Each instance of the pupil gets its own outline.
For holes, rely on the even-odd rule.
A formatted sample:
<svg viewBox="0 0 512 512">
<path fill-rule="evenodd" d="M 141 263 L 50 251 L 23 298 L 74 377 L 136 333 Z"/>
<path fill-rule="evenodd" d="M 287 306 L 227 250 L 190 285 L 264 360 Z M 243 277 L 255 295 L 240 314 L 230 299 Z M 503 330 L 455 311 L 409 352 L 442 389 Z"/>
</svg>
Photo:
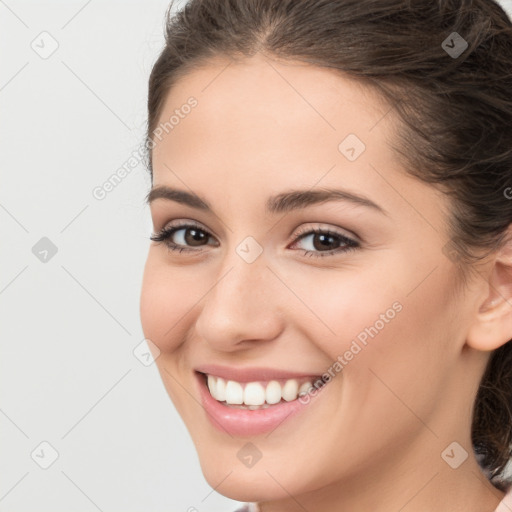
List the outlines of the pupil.
<svg viewBox="0 0 512 512">
<path fill-rule="evenodd" d="M 333 243 L 333 238 L 335 238 L 331 235 L 322 234 L 318 234 L 314 237 L 314 241 L 320 239 L 321 243 L 318 245 L 314 242 L 315 249 L 330 248 L 329 245 Z"/>
<path fill-rule="evenodd" d="M 189 245 L 200 245 L 200 243 L 198 244 L 195 242 L 201 242 L 206 238 L 206 234 L 200 230 L 196 229 L 187 229 L 187 234 L 185 237 L 186 240 Z M 191 237 L 187 237 L 188 233 L 192 233 Z"/>
</svg>

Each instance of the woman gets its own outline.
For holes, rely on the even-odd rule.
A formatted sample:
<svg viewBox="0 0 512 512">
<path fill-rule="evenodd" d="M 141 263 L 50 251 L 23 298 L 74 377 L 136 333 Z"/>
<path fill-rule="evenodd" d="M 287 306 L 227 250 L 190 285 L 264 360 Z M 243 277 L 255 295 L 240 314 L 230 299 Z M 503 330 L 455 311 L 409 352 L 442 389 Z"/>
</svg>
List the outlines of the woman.
<svg viewBox="0 0 512 512">
<path fill-rule="evenodd" d="M 369 511 L 501 512 L 512 508 L 509 477 L 505 470 L 511 455 L 512 419 L 512 56 L 512 24 L 500 6 L 491 0 L 191 0 L 176 16 L 168 14 L 166 45 L 150 73 L 148 105 L 148 163 L 153 187 L 148 195 L 154 229 L 141 292 L 141 321 L 146 338 L 154 344 L 160 375 L 196 446 L 205 478 L 220 494 L 247 503 L 242 510 L 281 511 Z"/>
</svg>

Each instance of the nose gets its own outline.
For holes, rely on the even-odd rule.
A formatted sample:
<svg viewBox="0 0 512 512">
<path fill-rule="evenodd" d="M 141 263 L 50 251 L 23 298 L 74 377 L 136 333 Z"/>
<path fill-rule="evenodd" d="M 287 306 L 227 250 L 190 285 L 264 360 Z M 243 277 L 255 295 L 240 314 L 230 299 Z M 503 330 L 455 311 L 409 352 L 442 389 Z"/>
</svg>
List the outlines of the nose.
<svg viewBox="0 0 512 512">
<path fill-rule="evenodd" d="M 268 267 L 265 258 L 261 256 L 255 261 L 248 263 L 235 254 L 222 267 L 222 271 L 217 274 L 210 290 L 203 299 L 203 306 L 196 320 L 196 335 L 217 350 L 230 352 L 250 347 L 254 343 L 274 340 L 282 330 L 283 316 L 283 296 L 278 287 L 285 288 Z"/>
</svg>

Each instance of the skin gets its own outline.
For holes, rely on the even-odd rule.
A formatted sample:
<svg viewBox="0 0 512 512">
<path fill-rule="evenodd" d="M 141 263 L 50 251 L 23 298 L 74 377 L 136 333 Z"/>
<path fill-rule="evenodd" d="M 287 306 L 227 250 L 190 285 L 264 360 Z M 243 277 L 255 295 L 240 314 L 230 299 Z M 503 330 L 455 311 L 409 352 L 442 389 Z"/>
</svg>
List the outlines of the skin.
<svg viewBox="0 0 512 512">
<path fill-rule="evenodd" d="M 242 61 L 212 60 L 179 80 L 169 92 L 159 121 L 164 122 L 193 95 L 199 104 L 153 147 L 154 186 L 166 185 L 194 192 L 213 205 L 214 215 L 167 199 L 156 199 L 150 206 L 155 233 L 179 219 L 197 222 L 211 236 L 193 252 L 170 251 L 163 242 L 150 244 L 142 285 L 140 311 L 144 335 L 160 350 L 156 362 L 165 386 L 194 441 L 205 478 L 219 493 L 239 501 L 259 501 L 262 511 L 381 511 L 492 512 L 504 495 L 483 476 L 470 447 L 471 408 L 490 352 L 512 338 L 511 308 L 504 300 L 510 296 L 510 255 L 500 253 L 488 259 L 465 287 L 460 286 L 453 261 L 441 250 L 449 240 L 447 221 L 449 199 L 431 186 L 407 175 L 389 145 L 397 123 L 387 105 L 363 86 L 328 69 L 258 56 Z M 373 324 L 398 300 L 403 307 L 336 376 L 304 411 L 283 423 L 273 433 L 249 438 L 230 436 L 213 427 L 200 403 L 192 369 L 200 363 L 278 368 L 321 375 L 347 350 L 357 335 Z M 382 207 L 388 214 L 345 201 L 329 201 L 274 216 L 263 211 L 267 197 L 294 189 L 342 188 L 363 195 Z M 322 252 L 307 233 L 310 228 L 328 229 L 360 241 L 360 248 L 323 257 L 307 256 L 302 249 Z M 337 148 L 349 132 L 357 135 L 367 149 L 351 163 Z M 264 249 L 258 258 L 249 265 L 235 249 L 249 235 Z M 470 455 L 454 470 L 440 455 L 454 441 Z M 263 457 L 249 469 L 236 457 L 239 450 L 249 441 L 256 445 Z M 184 229 L 173 236 L 175 243 L 184 244 Z"/>
</svg>

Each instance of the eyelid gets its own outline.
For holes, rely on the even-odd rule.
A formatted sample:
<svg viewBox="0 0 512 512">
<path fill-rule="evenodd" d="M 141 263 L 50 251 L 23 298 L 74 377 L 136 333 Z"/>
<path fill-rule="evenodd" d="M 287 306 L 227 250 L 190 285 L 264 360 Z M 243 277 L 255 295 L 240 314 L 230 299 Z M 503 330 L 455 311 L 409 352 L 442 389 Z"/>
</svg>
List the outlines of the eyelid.
<svg viewBox="0 0 512 512">
<path fill-rule="evenodd" d="M 337 236 L 344 237 L 360 244 L 364 243 L 363 242 L 360 237 L 351 231 L 344 228 L 336 227 L 333 228 L 329 227 L 325 227 L 325 224 L 320 222 L 309 222 L 315 226 L 308 225 L 292 232 L 289 237 L 289 242 L 295 242 L 302 235 L 311 233 L 314 230 L 320 230 L 323 232 L 330 231 Z M 161 232 L 164 230 L 176 230 L 187 227 L 195 227 L 216 238 L 218 237 L 209 229 L 197 221 L 190 219 L 184 218 L 176 221 L 172 221 L 164 225 L 161 229 L 157 229 L 156 232 Z M 339 229 L 343 232 L 338 232 Z"/>
<path fill-rule="evenodd" d="M 292 241 L 293 241 L 300 237 L 301 235 L 309 233 L 316 230 L 324 232 L 331 232 L 337 236 L 343 237 L 351 240 L 357 243 L 362 244 L 363 242 L 361 238 L 351 231 L 344 228 L 338 227 L 332 227 L 328 224 L 326 228 L 326 224 L 328 223 L 314 222 L 308 224 L 316 224 L 312 226 L 310 225 L 293 232 L 290 236 Z"/>
<path fill-rule="evenodd" d="M 155 231 L 160 232 L 166 230 L 177 230 L 181 228 L 193 227 L 198 229 L 216 238 L 217 238 L 216 234 L 211 230 L 199 222 L 191 219 L 183 218 L 185 219 L 180 219 L 175 221 L 171 221 L 167 223 L 165 223 L 161 229 L 158 229 Z"/>
<path fill-rule="evenodd" d="M 298 244 L 301 240 L 315 234 L 322 234 L 337 237 L 344 246 L 322 251 L 303 249 L 297 249 L 304 251 L 304 256 L 308 255 L 313 258 L 345 255 L 347 253 L 360 249 L 364 246 L 360 241 L 359 237 L 355 235 L 347 235 L 338 231 L 342 228 L 310 227 L 304 227 L 295 234 L 291 241 L 292 245 Z M 185 252 L 193 256 L 203 252 L 203 246 L 194 248 L 170 241 L 175 232 L 188 228 L 195 228 L 204 233 L 211 239 L 216 237 L 209 230 L 204 228 L 201 224 L 195 221 L 185 219 L 181 219 L 165 226 L 156 233 L 151 235 L 150 239 L 158 243 L 164 243 L 167 247 L 169 251 L 179 251 L 179 253 Z"/>
</svg>

